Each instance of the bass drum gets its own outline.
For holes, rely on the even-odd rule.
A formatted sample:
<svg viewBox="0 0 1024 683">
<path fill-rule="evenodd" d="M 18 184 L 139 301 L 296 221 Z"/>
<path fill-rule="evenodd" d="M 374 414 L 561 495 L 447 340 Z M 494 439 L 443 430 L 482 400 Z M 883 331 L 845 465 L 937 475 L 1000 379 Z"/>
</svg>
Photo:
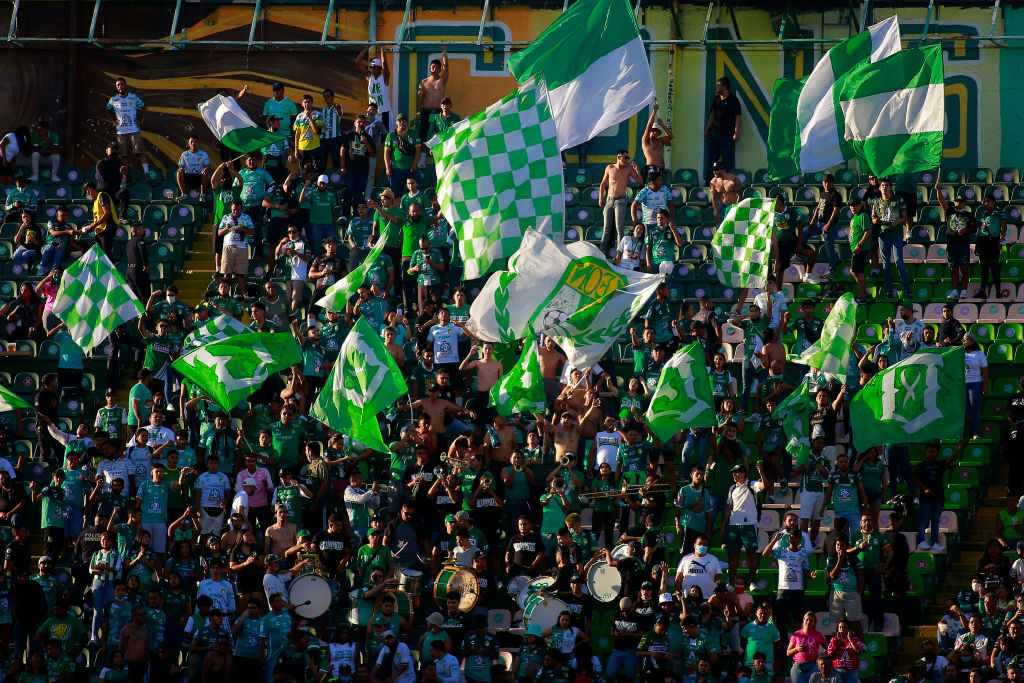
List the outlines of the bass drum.
<svg viewBox="0 0 1024 683">
<path fill-rule="evenodd" d="M 374 602 L 359 598 L 360 589 L 356 589 L 349 592 L 350 602 L 347 621 L 352 626 L 365 627 L 369 624 L 374 613 Z"/>
<path fill-rule="evenodd" d="M 555 578 L 548 576 L 540 576 L 527 582 L 517 594 L 517 603 L 521 609 L 525 609 L 527 600 L 531 597 L 552 586 L 555 584 Z"/>
<path fill-rule="evenodd" d="M 594 562 L 588 570 L 586 578 L 586 586 L 591 596 L 596 600 L 603 603 L 613 602 L 620 595 L 622 588 L 622 578 L 621 573 L 617 567 L 613 567 L 606 561 L 600 560 Z"/>
<path fill-rule="evenodd" d="M 459 608 L 462 613 L 469 613 L 477 603 L 480 591 L 479 582 L 474 572 L 465 568 L 450 567 L 441 571 L 434 582 L 433 591 L 433 596 L 437 605 L 442 608 L 446 607 L 447 596 L 452 593 L 456 593 L 460 596 L 459 603 Z"/>
<path fill-rule="evenodd" d="M 540 595 L 533 595 L 527 601 L 523 616 L 526 626 L 537 625 L 543 630 L 549 629 L 557 624 L 560 613 L 567 610 L 567 604 L 556 598 L 544 597 Z"/>
<path fill-rule="evenodd" d="M 629 547 L 628 543 L 624 542 L 615 545 L 611 551 L 610 555 L 612 559 L 619 560 L 624 558 L 628 556 L 628 551 Z"/>
<path fill-rule="evenodd" d="M 328 579 L 315 574 L 304 574 L 293 579 L 289 588 L 289 602 L 295 606 L 294 610 L 299 616 L 309 619 L 317 618 L 325 613 L 330 609 L 334 596 L 334 592 Z"/>
</svg>

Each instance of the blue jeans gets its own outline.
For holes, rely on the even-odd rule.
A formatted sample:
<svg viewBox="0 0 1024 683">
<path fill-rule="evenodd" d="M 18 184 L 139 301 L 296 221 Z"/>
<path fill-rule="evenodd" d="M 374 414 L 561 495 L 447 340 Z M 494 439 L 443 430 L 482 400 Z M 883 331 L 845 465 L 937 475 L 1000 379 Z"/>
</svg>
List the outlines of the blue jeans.
<svg viewBox="0 0 1024 683">
<path fill-rule="evenodd" d="M 790 678 L 792 683 L 808 683 L 812 674 L 817 672 L 817 666 L 815 662 L 812 661 L 808 662 L 794 662 L 791 669 Z"/>
<path fill-rule="evenodd" d="M 606 671 L 605 680 L 610 681 L 614 681 L 621 670 L 624 676 L 631 679 L 635 677 L 636 667 L 636 650 L 624 650 L 614 649 L 610 654 Z"/>
<path fill-rule="evenodd" d="M 809 243 L 810 238 L 823 235 L 826 249 L 826 256 L 830 271 L 834 271 L 836 265 L 838 261 L 838 253 L 835 244 L 836 225 L 832 225 L 826 232 L 824 223 L 820 221 L 816 222 L 804 228 L 802 234 L 802 241 L 806 247 Z"/>
<path fill-rule="evenodd" d="M 966 411 L 971 431 L 972 436 L 980 434 L 981 422 L 981 414 L 983 398 L 982 388 L 983 382 L 978 381 L 966 383 Z"/>
<path fill-rule="evenodd" d="M 702 469 L 706 466 L 707 458 L 707 453 L 709 449 L 711 432 L 708 428 L 702 436 L 697 436 L 687 429 L 686 438 L 681 453 L 682 471 L 688 471 L 695 464 L 699 464 Z M 696 450 L 696 460 L 691 459 L 693 454 Z"/>
<path fill-rule="evenodd" d="M 938 543 L 940 519 L 944 506 L 943 501 L 923 501 L 922 499 L 918 513 L 918 526 L 916 540 L 918 544 L 922 543 L 925 538 L 925 531 L 930 522 L 931 527 L 930 538 L 930 542 L 933 546 Z"/>
<path fill-rule="evenodd" d="M 766 375 L 764 368 L 755 368 L 751 359 L 744 358 L 741 368 L 742 387 L 741 406 L 741 410 L 746 411 L 748 406 L 750 395 L 754 388 L 755 382 L 763 381 Z M 757 410 L 761 409 L 758 405 Z"/>
<path fill-rule="evenodd" d="M 333 224 L 329 223 L 311 223 L 309 227 L 309 237 L 311 249 L 316 255 L 324 254 L 325 249 L 322 242 L 330 237 L 338 238 Z"/>
<path fill-rule="evenodd" d="M 108 579 L 94 578 L 92 586 L 92 598 L 94 611 L 92 619 L 91 637 L 98 640 L 101 625 L 106 615 L 106 607 L 112 602 L 114 593 L 114 579 Z"/>
<path fill-rule="evenodd" d="M 894 492 L 899 481 L 906 483 L 908 493 L 912 497 L 916 495 L 917 489 L 913 479 L 909 448 L 905 443 L 885 446 L 885 457 L 888 463 L 890 486 Z"/>
<path fill-rule="evenodd" d="M 39 257 L 39 253 L 35 250 L 28 248 L 23 245 L 19 245 L 12 256 L 13 261 L 21 263 L 28 263 L 35 260 Z"/>
<path fill-rule="evenodd" d="M 390 186 L 397 202 L 401 196 L 407 193 L 406 181 L 408 177 L 413 177 L 419 180 L 419 174 L 417 169 L 405 170 L 397 168 L 393 166 L 391 175 L 389 179 Z"/>
<path fill-rule="evenodd" d="M 41 253 L 41 260 L 39 264 L 39 268 L 41 272 L 47 273 L 54 268 L 58 267 L 62 262 L 64 250 L 62 246 L 59 246 L 55 243 L 51 243 L 44 246 Z"/>
<path fill-rule="evenodd" d="M 712 177 L 711 167 L 714 162 L 721 156 L 723 162 L 728 171 L 731 172 L 735 170 L 735 147 L 736 143 L 732 140 L 732 135 L 709 135 L 705 143 L 705 185 L 709 184 Z"/>
<path fill-rule="evenodd" d="M 900 276 L 902 286 L 902 292 L 905 296 L 909 286 L 908 273 L 903 261 L 903 239 L 900 234 L 889 236 L 881 236 L 880 260 L 884 276 L 885 287 L 887 293 L 893 291 L 893 283 L 891 266 L 894 260 Z"/>
<path fill-rule="evenodd" d="M 833 673 L 837 676 L 842 683 L 858 683 L 859 678 L 858 675 L 858 670 L 854 669 L 833 669 Z"/>
</svg>

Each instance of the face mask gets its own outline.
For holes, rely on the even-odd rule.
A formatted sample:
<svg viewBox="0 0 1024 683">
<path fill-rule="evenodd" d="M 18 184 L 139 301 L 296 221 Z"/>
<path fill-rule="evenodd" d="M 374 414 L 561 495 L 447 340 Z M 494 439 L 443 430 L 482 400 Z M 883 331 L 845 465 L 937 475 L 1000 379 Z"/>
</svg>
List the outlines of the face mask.
<svg viewBox="0 0 1024 683">
<path fill-rule="evenodd" d="M 698 545 L 694 547 L 697 553 L 697 554 L 702 555 L 706 554 L 708 550 L 708 546 L 704 545 Z"/>
<path fill-rule="evenodd" d="M 770 373 L 769 377 L 775 379 L 782 377 L 782 375 L 781 373 L 777 374 L 773 373 Z"/>
<path fill-rule="evenodd" d="M 176 301 L 177 297 L 172 295 L 168 295 L 166 298 L 168 303 L 173 305 Z"/>
</svg>

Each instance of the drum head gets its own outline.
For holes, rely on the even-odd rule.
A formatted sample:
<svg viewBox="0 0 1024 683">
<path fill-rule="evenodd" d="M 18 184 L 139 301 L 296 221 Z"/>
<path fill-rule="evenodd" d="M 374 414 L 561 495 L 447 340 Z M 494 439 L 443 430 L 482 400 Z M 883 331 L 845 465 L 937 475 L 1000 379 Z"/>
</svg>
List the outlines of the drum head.
<svg viewBox="0 0 1024 683">
<path fill-rule="evenodd" d="M 567 609 L 567 605 L 559 599 L 542 597 L 537 594 L 530 598 L 524 611 L 524 620 L 528 626 L 536 624 L 543 630 L 549 629 L 557 624 L 560 613 Z"/>
<path fill-rule="evenodd" d="M 529 575 L 518 575 L 511 579 L 507 584 L 507 590 L 510 596 L 514 599 L 516 599 L 523 588 L 530 580 Z"/>
<path fill-rule="evenodd" d="M 595 600 L 605 603 L 613 602 L 620 594 L 622 587 L 622 578 L 618 567 L 613 567 L 605 561 L 597 561 L 589 568 L 586 579 L 586 585 L 591 595 Z"/>
<path fill-rule="evenodd" d="M 308 619 L 318 617 L 325 613 L 331 606 L 333 596 L 333 592 L 329 583 L 325 578 L 312 574 L 306 574 L 298 577 L 292 581 L 289 590 L 289 602 L 296 606 L 295 611 L 298 615 Z"/>
<path fill-rule="evenodd" d="M 479 597 L 480 588 L 478 580 L 474 572 L 468 569 L 461 569 L 455 575 L 449 583 L 448 592 L 458 592 L 460 596 L 459 608 L 462 613 L 468 613 L 474 608 Z"/>
<path fill-rule="evenodd" d="M 530 597 L 555 584 L 555 577 L 541 576 L 527 582 L 517 595 L 517 602 L 522 609 L 526 609 L 526 602 Z"/>
<path fill-rule="evenodd" d="M 610 554 L 613 559 L 618 560 L 628 556 L 628 543 L 618 543 L 612 550 Z"/>
</svg>

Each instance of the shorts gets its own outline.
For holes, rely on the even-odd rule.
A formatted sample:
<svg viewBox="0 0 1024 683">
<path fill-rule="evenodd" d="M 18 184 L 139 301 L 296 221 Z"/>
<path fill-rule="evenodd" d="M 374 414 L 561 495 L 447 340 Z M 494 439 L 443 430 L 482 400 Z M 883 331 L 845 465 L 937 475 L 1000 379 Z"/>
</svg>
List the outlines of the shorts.
<svg viewBox="0 0 1024 683">
<path fill-rule="evenodd" d="M 867 251 L 862 251 L 853 254 L 851 261 L 851 272 L 855 274 L 863 274 L 865 271 L 868 258 L 869 255 Z"/>
<path fill-rule="evenodd" d="M 157 553 L 165 553 L 167 546 L 167 523 L 142 523 L 142 529 L 149 532 L 151 537 L 150 548 Z"/>
<path fill-rule="evenodd" d="M 981 261 L 997 261 L 1001 246 L 999 237 L 987 237 L 979 236 L 976 241 L 975 252 Z"/>
<path fill-rule="evenodd" d="M 864 620 L 865 616 L 862 610 L 861 596 L 857 592 L 833 591 L 830 609 L 830 617 L 833 623 L 838 623 L 841 619 L 845 619 L 858 622 Z"/>
<path fill-rule="evenodd" d="M 799 498 L 799 518 L 802 520 L 822 520 L 822 515 L 820 514 L 824 499 L 824 492 L 801 491 Z"/>
<path fill-rule="evenodd" d="M 125 157 L 131 154 L 139 155 L 144 154 L 143 139 L 140 131 L 132 133 L 121 133 L 117 134 L 117 139 L 120 156 Z"/>
<path fill-rule="evenodd" d="M 288 299 L 296 309 L 302 305 L 306 289 L 305 288 L 305 280 L 288 280 L 286 283 L 286 291 Z"/>
<path fill-rule="evenodd" d="M 970 247 L 969 242 L 947 242 L 947 261 L 950 267 L 969 267 L 970 263 Z"/>
<path fill-rule="evenodd" d="M 187 189 L 194 189 L 201 190 L 203 187 L 203 174 L 185 173 L 183 180 L 184 187 Z"/>
<path fill-rule="evenodd" d="M 222 252 L 221 267 L 221 271 L 226 275 L 240 275 L 244 276 L 248 273 L 249 257 L 248 248 L 244 246 L 225 245 Z"/>
<path fill-rule="evenodd" d="M 882 498 L 882 493 L 880 490 L 876 491 L 866 490 L 865 492 L 868 505 L 873 504 L 880 503 Z"/>
<path fill-rule="evenodd" d="M 778 241 L 778 252 L 776 255 L 776 267 L 779 272 L 784 272 L 790 266 L 793 254 L 795 253 L 797 242 L 795 237 L 791 239 Z"/>
<path fill-rule="evenodd" d="M 207 512 L 207 508 L 200 508 L 199 516 L 200 518 L 200 534 L 204 535 L 215 534 L 219 535 L 224 525 L 225 514 L 223 510 L 217 515 L 211 515 Z"/>
<path fill-rule="evenodd" d="M 729 553 L 737 553 L 743 550 L 749 553 L 756 552 L 758 548 L 757 531 L 757 526 L 752 524 L 736 525 L 731 524 L 727 526 L 726 535 L 726 548 Z"/>
</svg>

